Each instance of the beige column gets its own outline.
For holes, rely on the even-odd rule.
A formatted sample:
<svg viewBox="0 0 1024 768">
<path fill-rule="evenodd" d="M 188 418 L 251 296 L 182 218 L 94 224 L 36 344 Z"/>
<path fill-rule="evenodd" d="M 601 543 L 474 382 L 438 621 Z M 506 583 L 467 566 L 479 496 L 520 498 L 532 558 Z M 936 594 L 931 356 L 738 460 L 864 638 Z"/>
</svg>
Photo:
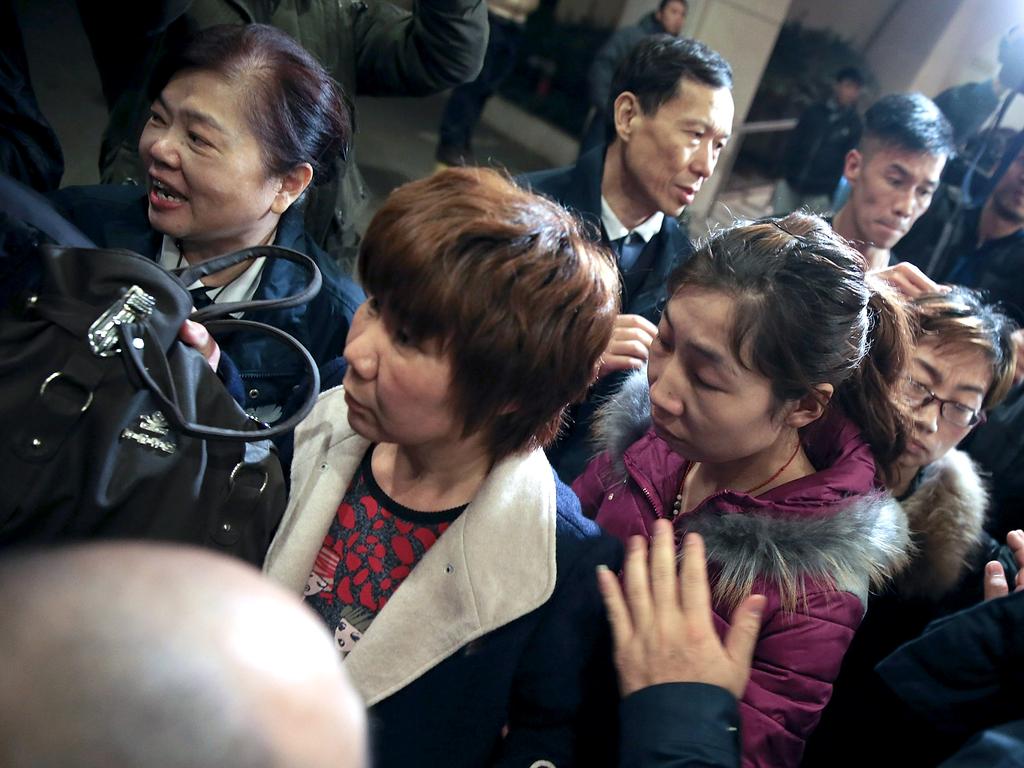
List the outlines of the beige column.
<svg viewBox="0 0 1024 768">
<path fill-rule="evenodd" d="M 719 52 L 731 63 L 734 75 L 735 126 L 739 126 L 745 120 L 780 29 L 786 19 L 791 0 L 691 0 L 686 32 Z M 719 159 L 719 169 L 727 173 L 716 172 L 705 184 L 690 209 L 691 216 L 698 222 L 707 216 L 717 189 L 724 181 L 732 162 L 732 155 L 738 144 L 727 148 Z"/>
</svg>

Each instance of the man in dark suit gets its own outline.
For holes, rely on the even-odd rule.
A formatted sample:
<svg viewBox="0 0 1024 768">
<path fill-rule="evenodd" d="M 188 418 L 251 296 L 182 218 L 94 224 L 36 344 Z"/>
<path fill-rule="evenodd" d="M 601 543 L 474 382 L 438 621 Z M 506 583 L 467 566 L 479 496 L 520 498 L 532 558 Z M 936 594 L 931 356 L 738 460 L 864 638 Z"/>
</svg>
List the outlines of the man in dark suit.
<svg viewBox="0 0 1024 768">
<path fill-rule="evenodd" d="M 719 54 L 695 40 L 655 36 L 639 44 L 624 61 L 614 78 L 612 112 L 615 133 L 609 144 L 584 153 L 574 166 L 527 175 L 523 183 L 563 204 L 591 226 L 593 237 L 615 250 L 623 283 L 622 312 L 598 373 L 599 381 L 586 401 L 572 410 L 570 427 L 549 450 L 549 458 L 565 482 L 579 475 L 592 453 L 587 436 L 595 406 L 618 387 L 625 372 L 643 367 L 657 332 L 655 325 L 666 302 L 666 279 L 674 267 L 691 253 L 689 238 L 676 220 L 715 168 L 720 153 L 730 135 L 734 112 L 731 67 Z"/>
</svg>

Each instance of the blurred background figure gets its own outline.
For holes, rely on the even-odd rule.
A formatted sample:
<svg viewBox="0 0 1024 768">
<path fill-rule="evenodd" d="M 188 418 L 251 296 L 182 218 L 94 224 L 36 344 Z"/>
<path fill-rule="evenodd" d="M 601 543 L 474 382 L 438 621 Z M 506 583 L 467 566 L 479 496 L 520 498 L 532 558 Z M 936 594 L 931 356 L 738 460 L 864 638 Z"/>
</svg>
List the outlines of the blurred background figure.
<svg viewBox="0 0 1024 768">
<path fill-rule="evenodd" d="M 861 121 L 856 109 L 864 84 L 864 75 L 855 67 L 846 67 L 837 72 L 831 95 L 825 100 L 812 104 L 803 112 L 787 146 L 783 177 L 776 186 L 772 201 L 773 214 L 782 215 L 804 207 L 815 213 L 825 214 L 830 211 L 832 197 L 841 178 L 847 153 L 857 145 L 861 131 Z"/>
<path fill-rule="evenodd" d="M 993 117 L 1002 100 L 1008 93 L 1024 84 L 1024 30 L 1015 25 L 1000 39 L 998 58 L 1000 69 L 996 75 L 986 80 L 965 83 L 945 89 L 935 97 L 935 103 L 943 112 L 953 127 L 955 144 L 960 148 Z"/>
<path fill-rule="evenodd" d="M 436 158 L 440 167 L 445 167 L 476 164 L 471 147 L 472 136 L 486 102 L 515 67 L 525 29 L 526 18 L 539 6 L 539 0 L 488 0 L 489 39 L 481 70 L 475 80 L 458 86 L 452 91 L 442 116 Z"/>
<path fill-rule="evenodd" d="M 594 147 L 610 142 L 609 136 L 613 78 L 620 65 L 639 42 L 652 35 L 666 34 L 676 37 L 680 35 L 685 25 L 689 4 L 687 0 L 660 0 L 658 9 L 642 17 L 636 24 L 616 30 L 598 52 L 588 72 L 588 91 L 591 104 L 591 115 L 580 144 L 579 155 L 583 154 Z"/>
<path fill-rule="evenodd" d="M 5 659 L 0 671 L 0 762 L 8 768 L 101 768 L 183 768 L 187 766 L 311 768 L 362 768 L 366 765 L 365 714 L 322 624 L 297 600 L 241 563 L 203 551 L 163 545 L 101 544 L 9 556 L 0 563 L 0 655 Z"/>
</svg>

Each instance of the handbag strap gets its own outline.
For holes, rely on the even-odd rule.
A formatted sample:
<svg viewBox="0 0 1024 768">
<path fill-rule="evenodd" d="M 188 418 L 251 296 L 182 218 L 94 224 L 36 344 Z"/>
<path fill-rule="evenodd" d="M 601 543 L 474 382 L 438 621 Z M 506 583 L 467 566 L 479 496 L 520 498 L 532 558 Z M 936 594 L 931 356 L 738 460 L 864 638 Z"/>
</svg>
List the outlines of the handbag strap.
<svg viewBox="0 0 1024 768">
<path fill-rule="evenodd" d="M 121 343 L 121 353 L 132 371 L 160 404 L 165 415 L 181 433 L 193 437 L 216 440 L 238 440 L 253 441 L 277 437 L 293 430 L 311 411 L 319 395 L 320 383 L 319 371 L 315 362 L 305 347 L 289 334 L 272 326 L 252 321 L 231 319 L 212 321 L 206 324 L 209 330 L 256 331 L 273 336 L 293 349 L 301 358 L 309 377 L 308 395 L 301 405 L 291 416 L 270 426 L 252 430 L 238 430 L 198 424 L 187 419 L 182 412 L 177 393 L 174 389 L 166 358 L 162 353 L 150 356 L 164 368 L 165 378 L 170 384 L 170 392 L 165 392 L 149 372 L 144 359 L 143 350 L 135 346 L 134 341 L 150 335 L 149 330 L 144 324 L 126 324 L 116 327 Z"/>
<path fill-rule="evenodd" d="M 288 261 L 301 266 L 308 275 L 308 282 L 300 292 L 279 298 L 217 303 L 198 310 L 191 315 L 190 319 L 202 323 L 236 313 L 272 309 L 283 309 L 307 303 L 319 293 L 322 285 L 322 278 L 319 268 L 314 260 L 306 255 L 290 249 L 267 245 L 247 248 L 171 272 L 186 289 L 199 279 L 249 260 L 260 258 Z"/>
</svg>

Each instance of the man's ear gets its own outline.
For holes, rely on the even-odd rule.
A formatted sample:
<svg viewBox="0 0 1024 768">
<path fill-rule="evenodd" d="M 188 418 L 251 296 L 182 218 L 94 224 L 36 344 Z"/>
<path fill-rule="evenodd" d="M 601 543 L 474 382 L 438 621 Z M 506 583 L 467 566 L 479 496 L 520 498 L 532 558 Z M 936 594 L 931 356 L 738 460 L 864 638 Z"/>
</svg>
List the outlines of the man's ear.
<svg viewBox="0 0 1024 768">
<path fill-rule="evenodd" d="M 820 418 L 834 393 L 834 387 L 830 384 L 820 384 L 815 386 L 813 391 L 793 403 L 785 419 L 785 425 L 799 429 L 812 423 Z"/>
<path fill-rule="evenodd" d="M 624 91 L 616 97 L 613 106 L 613 113 L 615 129 L 620 140 L 628 142 L 632 133 L 636 119 L 642 117 L 642 112 L 639 101 L 636 95 L 629 91 Z"/>
<path fill-rule="evenodd" d="M 864 158 L 861 152 L 856 149 L 850 149 L 845 158 L 843 174 L 847 181 L 853 183 L 858 179 L 864 163 Z"/>
<path fill-rule="evenodd" d="M 309 163 L 301 163 L 280 177 L 279 186 L 270 210 L 279 215 L 283 214 L 301 195 L 312 181 L 313 169 Z"/>
</svg>

